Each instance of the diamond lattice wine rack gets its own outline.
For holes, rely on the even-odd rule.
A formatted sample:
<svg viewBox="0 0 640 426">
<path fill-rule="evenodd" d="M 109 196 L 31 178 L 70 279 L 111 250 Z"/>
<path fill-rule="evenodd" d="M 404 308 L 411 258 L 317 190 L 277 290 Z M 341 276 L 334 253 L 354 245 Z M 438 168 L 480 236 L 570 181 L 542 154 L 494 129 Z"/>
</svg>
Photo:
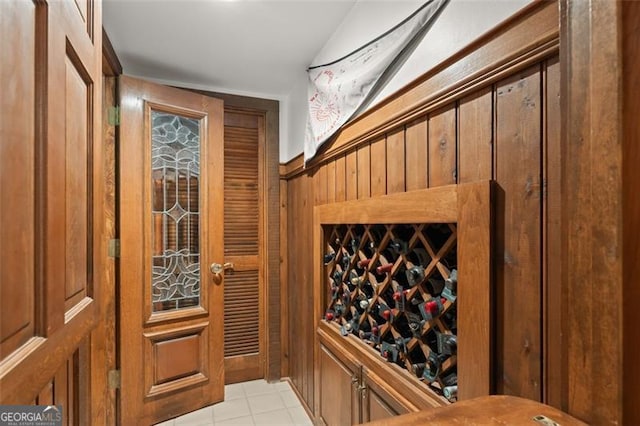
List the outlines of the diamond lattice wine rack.
<svg viewBox="0 0 640 426">
<path fill-rule="evenodd" d="M 314 209 L 314 238 L 316 309 L 319 337 L 332 339 L 336 347 L 343 347 L 369 370 L 374 371 L 390 383 L 412 386 L 424 392 L 430 404 L 444 404 L 491 393 L 491 182 L 455 185 L 319 206 Z"/>
<path fill-rule="evenodd" d="M 457 275 L 456 245 L 457 235 L 455 223 L 438 224 L 344 224 L 329 226 L 325 232 L 327 239 L 323 263 L 325 267 L 327 301 L 324 319 L 338 325 L 343 336 L 356 335 L 379 353 L 381 357 L 406 369 L 451 401 L 455 400 L 457 393 L 457 325 L 456 321 Z"/>
</svg>

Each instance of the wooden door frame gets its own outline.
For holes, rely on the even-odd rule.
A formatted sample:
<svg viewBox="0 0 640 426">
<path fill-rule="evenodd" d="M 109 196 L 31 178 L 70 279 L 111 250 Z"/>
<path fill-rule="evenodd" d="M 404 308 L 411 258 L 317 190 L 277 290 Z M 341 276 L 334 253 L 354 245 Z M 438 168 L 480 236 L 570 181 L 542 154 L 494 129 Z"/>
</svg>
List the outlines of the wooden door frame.
<svg viewBox="0 0 640 426">
<path fill-rule="evenodd" d="M 90 410 L 92 424 L 115 425 L 118 419 L 117 406 L 117 373 L 109 373 L 117 369 L 116 332 L 116 280 L 118 263 L 116 258 L 109 257 L 105 262 L 102 280 L 100 312 L 104 315 L 90 335 L 90 387 L 91 391 Z M 118 140 L 115 124 L 110 123 L 109 110 L 118 103 L 117 77 L 122 73 L 122 67 L 105 31 L 102 28 L 102 67 L 103 89 L 102 120 L 102 135 L 104 143 L 104 158 L 103 169 L 105 173 L 105 186 L 103 199 L 95 202 L 103 206 L 105 217 L 105 240 L 117 239 L 118 231 L 117 203 L 118 185 L 116 164 Z"/>
</svg>

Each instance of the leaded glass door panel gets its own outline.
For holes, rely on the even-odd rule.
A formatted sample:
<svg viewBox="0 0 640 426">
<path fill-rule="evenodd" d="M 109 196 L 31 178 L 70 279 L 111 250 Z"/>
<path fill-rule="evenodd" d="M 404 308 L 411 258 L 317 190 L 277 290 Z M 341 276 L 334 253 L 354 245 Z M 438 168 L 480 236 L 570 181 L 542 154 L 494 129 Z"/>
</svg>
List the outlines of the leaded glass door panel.
<svg viewBox="0 0 640 426">
<path fill-rule="evenodd" d="M 223 102 L 216 99 L 127 77 L 121 77 L 120 211 L 121 215 L 120 351 L 122 382 L 122 424 L 153 424 L 222 400 L 224 381 L 223 354 L 223 297 L 224 273 L 213 275 L 209 265 L 224 262 L 223 233 L 224 226 L 223 185 Z"/>
<path fill-rule="evenodd" d="M 151 212 L 153 225 L 151 229 L 152 246 L 152 312 L 157 313 L 200 306 L 199 218 L 200 168 L 200 143 L 201 119 L 168 112 L 150 107 L 151 142 Z"/>
</svg>

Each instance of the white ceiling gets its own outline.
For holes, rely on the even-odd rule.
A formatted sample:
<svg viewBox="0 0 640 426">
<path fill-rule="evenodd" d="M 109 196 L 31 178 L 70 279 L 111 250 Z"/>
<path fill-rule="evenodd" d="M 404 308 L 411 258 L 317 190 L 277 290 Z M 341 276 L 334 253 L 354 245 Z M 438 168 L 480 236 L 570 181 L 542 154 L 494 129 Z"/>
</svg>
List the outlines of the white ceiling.
<svg viewBox="0 0 640 426">
<path fill-rule="evenodd" d="M 223 92 L 259 96 L 278 99 L 288 95 L 292 87 L 344 18 L 357 0 L 111 0 L 103 0 L 103 25 L 127 74 L 166 82 L 181 83 L 189 87 L 201 87 Z"/>
</svg>

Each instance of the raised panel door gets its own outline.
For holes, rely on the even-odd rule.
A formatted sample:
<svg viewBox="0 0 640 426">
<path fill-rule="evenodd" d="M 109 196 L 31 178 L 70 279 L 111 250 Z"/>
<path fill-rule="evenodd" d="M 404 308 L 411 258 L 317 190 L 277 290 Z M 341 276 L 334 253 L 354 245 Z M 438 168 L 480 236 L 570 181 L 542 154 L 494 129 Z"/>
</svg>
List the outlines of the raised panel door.
<svg viewBox="0 0 640 426">
<path fill-rule="evenodd" d="M 120 222 L 121 230 L 119 346 L 122 378 L 121 393 L 121 423 L 126 424 L 154 424 L 223 400 L 224 384 L 223 349 L 224 345 L 223 312 L 224 290 L 222 265 L 217 271 L 213 264 L 224 261 L 224 201 L 223 102 L 212 98 L 127 77 L 121 77 Z"/>
<path fill-rule="evenodd" d="M 100 131 L 102 83 L 101 62 L 102 33 L 93 29 L 101 27 L 101 4 L 85 0 L 83 9 L 73 0 L 48 1 L 0 1 L 0 44 L 4 59 L 0 67 L 0 139 L 0 241 L 0 400 L 0 404 L 27 404 L 38 402 L 63 406 L 63 423 L 88 423 L 90 416 L 99 419 L 101 413 L 90 413 L 87 368 L 88 335 L 101 318 L 99 293 L 101 274 L 107 256 L 102 206 L 96 200 L 103 200 L 104 182 L 102 139 Z M 59 374 L 69 362 L 73 367 L 68 374 Z"/>
</svg>

